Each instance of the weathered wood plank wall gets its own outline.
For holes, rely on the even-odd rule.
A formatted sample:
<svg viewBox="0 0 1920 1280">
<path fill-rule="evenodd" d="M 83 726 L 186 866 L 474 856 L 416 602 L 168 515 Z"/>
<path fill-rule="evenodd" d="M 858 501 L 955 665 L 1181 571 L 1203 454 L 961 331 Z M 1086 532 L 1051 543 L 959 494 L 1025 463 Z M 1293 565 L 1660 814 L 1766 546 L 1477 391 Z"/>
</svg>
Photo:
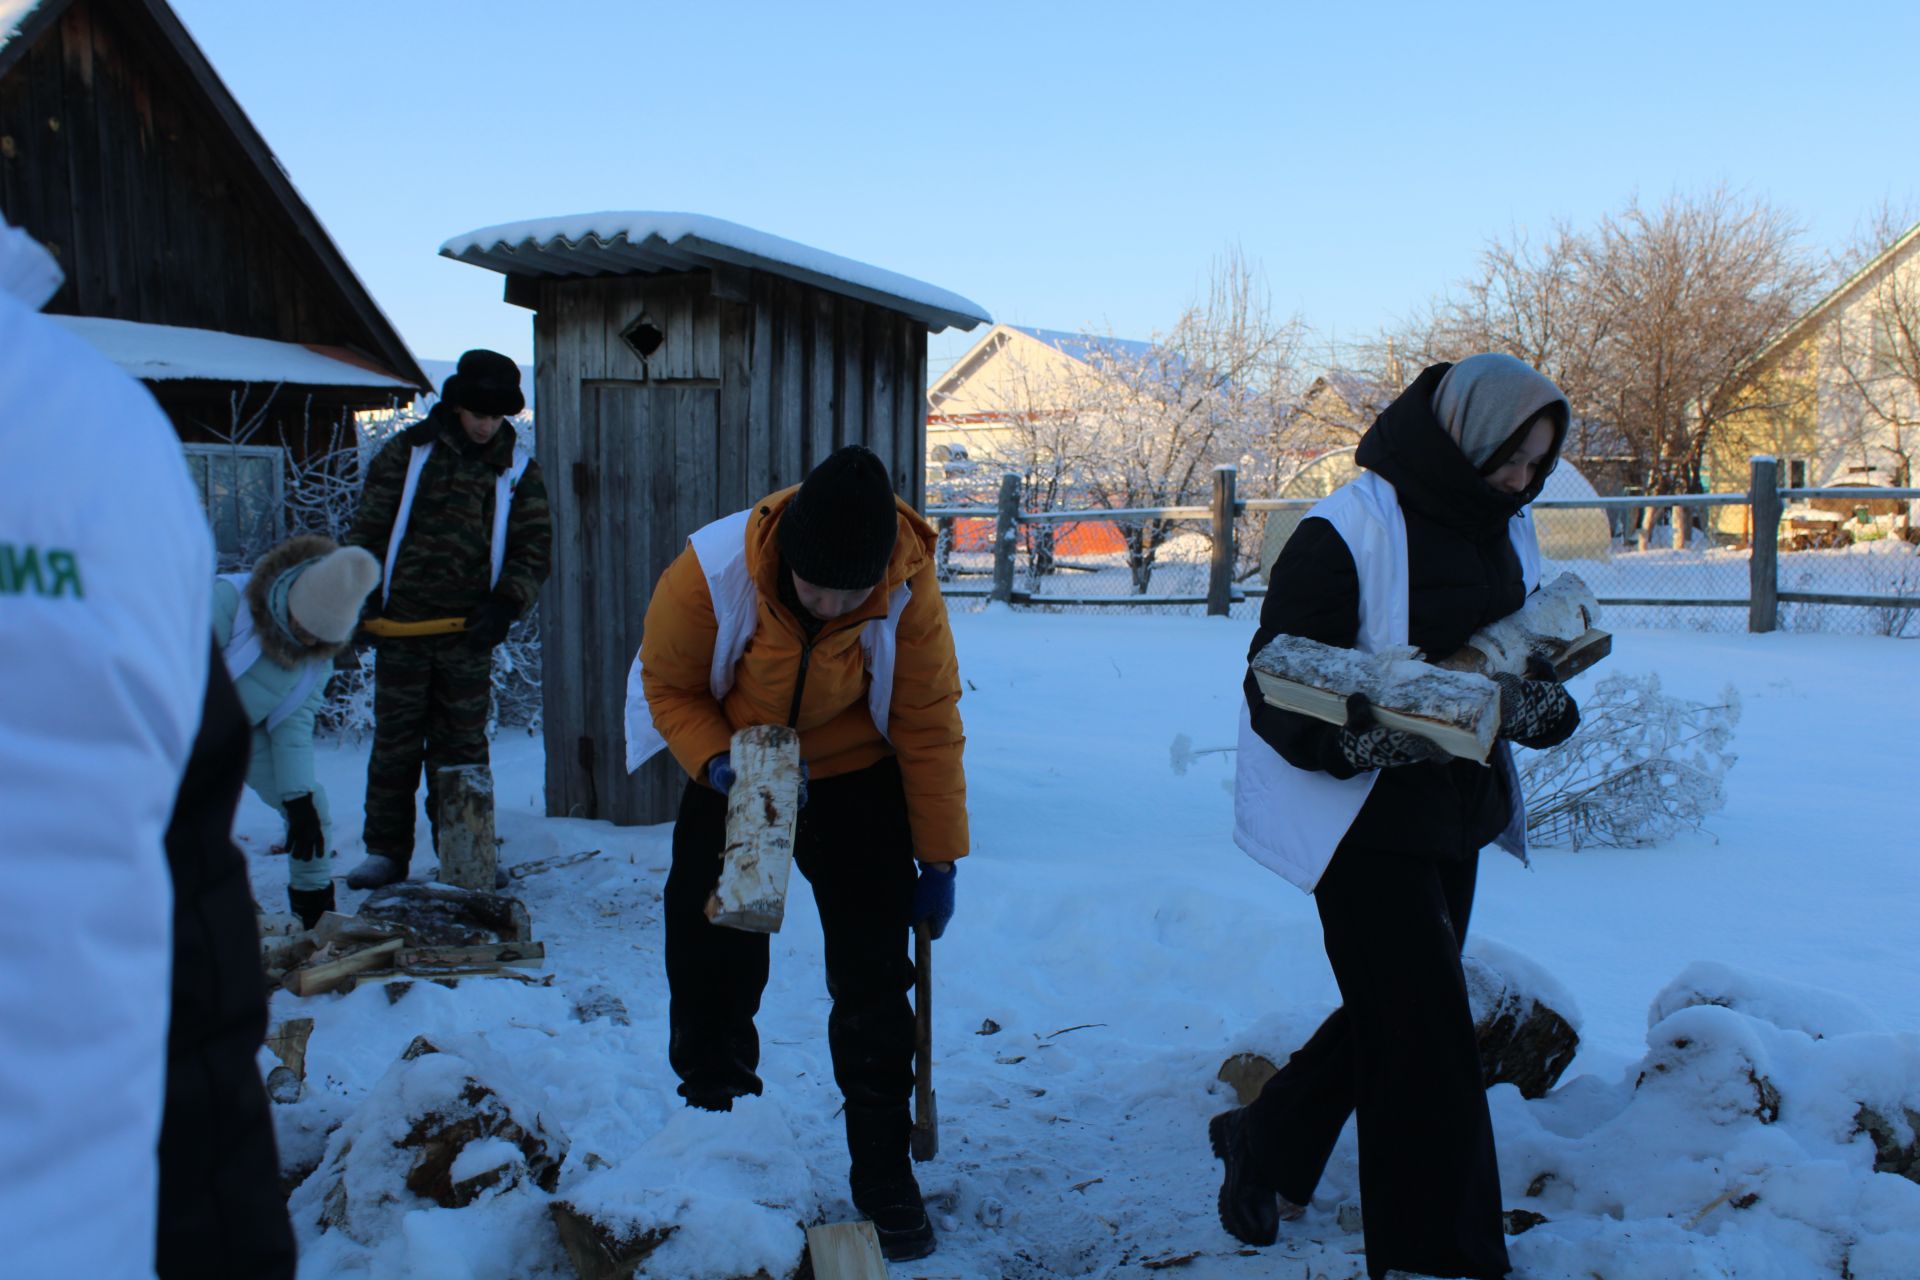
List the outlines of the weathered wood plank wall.
<svg viewBox="0 0 1920 1280">
<path fill-rule="evenodd" d="M 804 478 L 806 470 L 842 443 L 866 443 L 887 462 L 897 491 L 919 505 L 923 500 L 925 328 L 906 316 L 761 273 L 747 273 L 744 288 L 692 274 L 542 281 L 536 286 L 537 449 L 554 498 L 555 568 L 542 597 L 548 813 L 633 823 L 671 820 L 686 774 L 664 753 L 631 778 L 625 773 L 624 686 L 655 583 L 695 529 Z M 666 335 L 660 348 L 643 361 L 619 335 L 644 314 Z"/>
<path fill-rule="evenodd" d="M 0 82 L 0 212 L 54 248 L 68 277 L 48 311 L 213 329 L 287 341 L 334 343 L 359 329 L 294 228 L 253 174 L 251 163 L 181 79 L 169 78 L 175 59 L 127 21 L 109 21 L 99 0 L 79 0 Z"/>
</svg>

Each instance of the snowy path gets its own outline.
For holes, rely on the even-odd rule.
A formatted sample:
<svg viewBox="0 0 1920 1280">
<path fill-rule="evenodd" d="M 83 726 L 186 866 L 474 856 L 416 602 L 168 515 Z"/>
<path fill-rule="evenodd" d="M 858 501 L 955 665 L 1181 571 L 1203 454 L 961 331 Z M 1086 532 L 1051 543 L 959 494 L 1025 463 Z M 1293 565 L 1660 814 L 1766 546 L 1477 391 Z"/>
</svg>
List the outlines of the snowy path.
<svg viewBox="0 0 1920 1280">
<path fill-rule="evenodd" d="M 1192 618 L 1035 617 L 958 615 L 976 853 L 962 865 L 957 920 L 937 949 L 941 1159 L 919 1170 L 943 1234 L 939 1253 L 893 1274 L 932 1277 L 1360 1275 L 1359 1239 L 1336 1228 L 1336 1208 L 1356 1197 L 1350 1130 L 1307 1219 L 1272 1248 L 1244 1258 L 1213 1216 L 1218 1167 L 1205 1147 L 1205 1119 L 1231 1102 L 1213 1071 L 1234 1050 L 1284 1054 L 1335 1001 L 1310 900 L 1241 855 L 1229 841 L 1231 756 L 1207 756 L 1176 777 L 1167 750 L 1181 732 L 1199 748 L 1230 744 L 1250 623 Z M 1914 867 L 1914 780 L 1920 776 L 1920 645 L 1858 637 L 1632 632 L 1618 637 L 1612 670 L 1659 670 L 1669 692 L 1708 698 L 1730 681 L 1745 700 L 1727 809 L 1703 832 L 1648 851 L 1541 852 L 1532 871 L 1498 854 L 1485 859 L 1473 931 L 1528 955 L 1574 994 L 1584 1014 L 1582 1051 L 1555 1101 L 1526 1105 L 1510 1089 L 1494 1093 L 1510 1205 L 1530 1179 L 1525 1164 L 1560 1158 L 1629 1100 L 1622 1074 L 1647 1055 L 1648 1004 L 1694 960 L 1851 994 L 1891 1031 L 1920 1032 L 1920 872 Z M 394 1004 L 377 987 L 303 1003 L 278 995 L 274 1015 L 314 1014 L 309 1099 L 282 1113 L 284 1155 L 316 1157 L 327 1124 L 348 1114 L 416 1033 L 478 1031 L 538 1088 L 573 1144 L 563 1194 L 589 1151 L 634 1175 L 680 1183 L 694 1224 L 705 1199 L 752 1196 L 726 1152 L 745 1138 L 791 1144 L 789 1158 L 818 1217 L 850 1216 L 825 1029 L 818 924 L 799 876 L 760 1020 L 768 1094 L 721 1118 L 685 1111 L 667 1069 L 659 903 L 668 831 L 542 818 L 540 743 L 509 732 L 493 748 L 507 864 L 598 848 L 600 858 L 520 882 L 557 980 L 551 990 L 469 981 L 453 992 L 420 983 Z M 1708 1200 L 1698 1151 L 1640 1170 L 1645 1195 L 1609 1206 L 1572 1197 L 1512 1246 L 1519 1274 L 1536 1278 L 1838 1275 L 1838 1237 L 1859 1238 L 1851 1274 L 1901 1276 L 1878 1259 L 1920 1256 L 1920 1187 L 1861 1169 L 1862 1151 L 1835 1136 L 1820 1152 L 1822 1192 L 1770 1194 L 1780 1213 L 1721 1211 L 1690 1233 L 1683 1226 Z M 566 1273 L 538 1197 L 530 1194 L 460 1210 L 419 1209 L 375 1252 L 298 1220 L 306 1275 L 522 1276 Z M 321 751 L 344 866 L 354 862 L 365 748 Z M 724 1276 L 752 1254 L 751 1241 L 695 1240 L 692 1225 L 656 1257 L 659 1274 Z M 632 1024 L 575 1020 L 570 1005 L 598 990 L 620 997 Z M 1785 1076 L 1822 1085 L 1838 1068 L 1799 1058 L 1762 1035 Z M 248 796 L 239 829 L 258 851 L 275 835 L 270 812 Z M 283 897 L 284 862 L 253 857 L 262 902 Z M 1920 1034 L 1899 1041 L 1907 1086 L 1920 1089 Z M 1193 1262 L 1162 1272 L 1139 1263 L 1192 1253 Z M 1626 1147 L 1649 1137 L 1646 1108 L 1626 1135 Z"/>
</svg>

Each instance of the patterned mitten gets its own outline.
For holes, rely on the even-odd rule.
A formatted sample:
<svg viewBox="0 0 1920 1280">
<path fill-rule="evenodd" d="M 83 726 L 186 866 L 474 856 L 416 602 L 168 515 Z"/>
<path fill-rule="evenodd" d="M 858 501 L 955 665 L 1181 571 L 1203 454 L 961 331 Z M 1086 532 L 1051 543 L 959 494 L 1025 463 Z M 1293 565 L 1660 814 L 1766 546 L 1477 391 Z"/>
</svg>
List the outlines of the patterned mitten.
<svg viewBox="0 0 1920 1280">
<path fill-rule="evenodd" d="M 1563 686 L 1550 680 L 1534 680 L 1503 673 L 1492 677 L 1501 692 L 1499 736 L 1532 748 L 1542 748 L 1555 745 L 1569 737 L 1578 723 L 1578 708 Z"/>
<path fill-rule="evenodd" d="M 1447 759 L 1448 753 L 1429 739 L 1411 732 L 1384 727 L 1376 722 L 1371 705 L 1363 694 L 1355 693 L 1347 698 L 1347 722 L 1337 733 L 1338 748 L 1352 768 L 1360 772 Z"/>
</svg>

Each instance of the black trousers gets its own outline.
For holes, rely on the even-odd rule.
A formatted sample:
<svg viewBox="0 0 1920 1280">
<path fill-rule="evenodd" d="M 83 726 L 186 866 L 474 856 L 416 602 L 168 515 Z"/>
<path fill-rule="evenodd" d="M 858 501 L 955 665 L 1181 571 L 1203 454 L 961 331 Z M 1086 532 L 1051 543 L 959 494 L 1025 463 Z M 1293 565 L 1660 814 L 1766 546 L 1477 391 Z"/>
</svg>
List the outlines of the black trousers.
<svg viewBox="0 0 1920 1280">
<path fill-rule="evenodd" d="M 886 1175 L 906 1160 L 907 1110 L 913 1082 L 914 1016 L 907 994 L 914 980 L 908 925 L 916 879 L 909 822 L 898 762 L 891 757 L 863 771 L 812 781 L 797 824 L 795 862 L 813 888 L 823 928 L 827 985 L 832 1002 L 827 1031 L 836 1080 L 845 1099 L 855 1180 Z M 758 1069 L 759 1041 L 753 1023 L 768 976 L 769 938 L 711 924 L 704 908 L 717 882 L 725 836 L 725 798 L 706 786 L 688 782 L 674 832 L 672 864 L 664 896 L 672 1068 L 688 1085 L 727 1083 Z"/>
<path fill-rule="evenodd" d="M 1325 944 L 1344 1002 L 1269 1082 L 1249 1109 L 1259 1174 L 1290 1202 L 1308 1203 L 1348 1117 L 1357 1112 L 1360 1180 L 1368 1273 L 1375 1278 L 1394 1267 L 1441 1276 L 1501 1277 L 1509 1270 L 1501 1217 L 1501 1190 L 1485 1089 L 1459 953 L 1466 936 L 1476 880 L 1478 854 L 1457 863 L 1342 846 L 1314 892 Z"/>
</svg>

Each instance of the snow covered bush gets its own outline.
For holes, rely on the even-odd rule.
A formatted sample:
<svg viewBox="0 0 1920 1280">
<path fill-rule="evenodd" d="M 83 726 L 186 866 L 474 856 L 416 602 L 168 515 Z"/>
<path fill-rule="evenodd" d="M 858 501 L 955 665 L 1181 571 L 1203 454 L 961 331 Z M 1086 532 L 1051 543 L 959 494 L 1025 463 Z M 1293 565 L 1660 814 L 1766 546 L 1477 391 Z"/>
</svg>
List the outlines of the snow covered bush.
<svg viewBox="0 0 1920 1280">
<path fill-rule="evenodd" d="M 1910 1277 L 1920 1252 L 1920 1187 L 1905 1160 L 1920 1114 L 1920 1035 L 1884 1032 L 1862 1006 L 1842 995 L 1707 964 L 1683 971 L 1651 1004 L 1646 1055 L 1614 1082 L 1586 1075 L 1535 1103 L 1502 1089 L 1491 1094 L 1508 1205 L 1541 1215 L 1543 1222 L 1513 1241 L 1514 1264 L 1529 1275 L 1656 1275 L 1683 1280 L 1717 1277 Z"/>
<path fill-rule="evenodd" d="M 1724 804 L 1724 777 L 1738 757 L 1728 748 L 1741 711 L 1737 691 L 1727 686 L 1719 703 L 1705 704 L 1663 694 L 1657 674 L 1617 674 L 1602 678 L 1581 704 L 1581 726 L 1566 742 L 1538 753 L 1526 752 L 1519 763 L 1529 804 L 1527 826 L 1529 840 L 1542 845 L 1634 847 L 1657 843 L 1684 829 L 1696 829 Z"/>
</svg>

